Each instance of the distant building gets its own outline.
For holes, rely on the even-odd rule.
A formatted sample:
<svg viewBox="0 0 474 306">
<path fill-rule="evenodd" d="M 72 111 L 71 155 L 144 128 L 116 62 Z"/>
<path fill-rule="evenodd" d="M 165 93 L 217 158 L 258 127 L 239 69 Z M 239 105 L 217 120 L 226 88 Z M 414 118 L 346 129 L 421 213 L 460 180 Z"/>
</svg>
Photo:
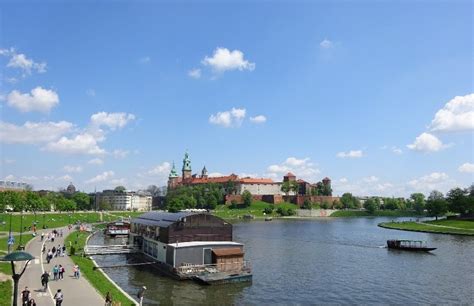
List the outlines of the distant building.
<svg viewBox="0 0 474 306">
<path fill-rule="evenodd" d="M 152 207 L 152 197 L 150 193 L 145 191 L 140 191 L 136 192 L 126 191 L 124 192 L 112 190 L 104 190 L 103 192 L 97 193 L 96 198 L 98 208 L 100 208 L 102 203 L 104 205 L 110 205 L 111 210 L 136 211 L 150 211 Z"/>
<path fill-rule="evenodd" d="M 67 186 L 66 190 L 66 194 L 67 193 L 71 195 L 75 193 L 76 193 L 76 188 L 72 183 L 72 182 Z"/>
<path fill-rule="evenodd" d="M 4 191 L 8 190 L 17 191 L 31 190 L 31 185 L 28 184 L 23 182 L 5 181 L 1 180 L 3 181 L 0 181 L 0 191 Z"/>
</svg>

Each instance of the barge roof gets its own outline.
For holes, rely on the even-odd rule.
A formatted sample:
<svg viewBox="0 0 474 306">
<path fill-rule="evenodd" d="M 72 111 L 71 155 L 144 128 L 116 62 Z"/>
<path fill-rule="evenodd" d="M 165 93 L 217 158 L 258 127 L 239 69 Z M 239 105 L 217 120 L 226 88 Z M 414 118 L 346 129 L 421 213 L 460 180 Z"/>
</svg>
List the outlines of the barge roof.
<svg viewBox="0 0 474 306">
<path fill-rule="evenodd" d="M 214 245 L 226 245 L 239 246 L 243 246 L 243 244 L 237 242 L 229 241 L 193 241 L 189 242 L 182 242 L 167 244 L 175 248 L 182 248 L 199 246 Z"/>
<path fill-rule="evenodd" d="M 151 211 L 132 219 L 131 222 L 136 223 L 153 226 L 166 227 L 176 222 L 180 221 L 184 218 L 193 215 L 203 214 L 203 212 L 180 212 L 174 213 L 158 211 Z"/>
</svg>

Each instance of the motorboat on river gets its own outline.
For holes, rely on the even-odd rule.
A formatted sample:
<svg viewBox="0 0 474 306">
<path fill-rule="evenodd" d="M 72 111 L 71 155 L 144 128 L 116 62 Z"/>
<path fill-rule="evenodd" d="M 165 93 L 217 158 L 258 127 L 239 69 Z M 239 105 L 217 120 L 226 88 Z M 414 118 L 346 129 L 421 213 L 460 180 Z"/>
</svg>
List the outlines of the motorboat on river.
<svg viewBox="0 0 474 306">
<path fill-rule="evenodd" d="M 416 251 L 427 252 L 435 250 L 437 248 L 428 247 L 426 241 L 412 240 L 387 240 L 387 247 L 390 249 L 394 249 L 410 251 Z"/>
</svg>

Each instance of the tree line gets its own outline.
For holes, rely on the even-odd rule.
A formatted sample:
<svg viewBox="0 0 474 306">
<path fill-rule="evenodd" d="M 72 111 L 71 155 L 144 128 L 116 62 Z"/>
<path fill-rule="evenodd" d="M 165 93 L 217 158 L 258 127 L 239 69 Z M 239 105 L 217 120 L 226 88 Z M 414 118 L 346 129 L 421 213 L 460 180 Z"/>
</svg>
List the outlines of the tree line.
<svg viewBox="0 0 474 306">
<path fill-rule="evenodd" d="M 12 191 L 9 190 L 0 192 L 0 211 L 12 210 L 16 212 L 23 211 L 52 211 L 50 210 L 60 211 L 91 210 L 91 200 L 88 194 L 81 192 L 77 192 L 71 195 L 66 193 L 58 192 L 50 192 L 44 195 L 41 195 L 36 192 L 30 191 Z"/>
</svg>

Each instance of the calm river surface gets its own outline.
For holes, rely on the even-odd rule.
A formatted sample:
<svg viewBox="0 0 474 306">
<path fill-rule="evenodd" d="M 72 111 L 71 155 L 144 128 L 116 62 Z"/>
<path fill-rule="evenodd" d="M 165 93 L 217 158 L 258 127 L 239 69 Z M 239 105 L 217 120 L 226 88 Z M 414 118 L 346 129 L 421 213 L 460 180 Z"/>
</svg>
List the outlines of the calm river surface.
<svg viewBox="0 0 474 306">
<path fill-rule="evenodd" d="M 253 268 L 253 283 L 203 287 L 190 281 L 180 282 L 160 275 L 149 266 L 126 267 L 105 269 L 109 276 L 134 297 L 141 286 L 147 286 L 145 305 L 220 305 L 243 304 L 261 305 L 270 304 L 428 304 L 474 304 L 474 237 L 420 233 L 390 230 L 377 227 L 378 223 L 391 219 L 383 218 L 330 218 L 318 220 L 275 220 L 271 222 L 257 221 L 234 224 L 234 240 L 245 244 L 246 258 L 251 260 Z M 383 249 L 387 239 L 392 238 L 426 240 L 430 246 L 439 248 L 430 254 L 420 254 Z M 111 265 L 132 261 L 124 255 L 94 256 L 100 265 Z M 91 244 L 103 243 L 103 235 L 97 235 L 91 240 Z"/>
</svg>

